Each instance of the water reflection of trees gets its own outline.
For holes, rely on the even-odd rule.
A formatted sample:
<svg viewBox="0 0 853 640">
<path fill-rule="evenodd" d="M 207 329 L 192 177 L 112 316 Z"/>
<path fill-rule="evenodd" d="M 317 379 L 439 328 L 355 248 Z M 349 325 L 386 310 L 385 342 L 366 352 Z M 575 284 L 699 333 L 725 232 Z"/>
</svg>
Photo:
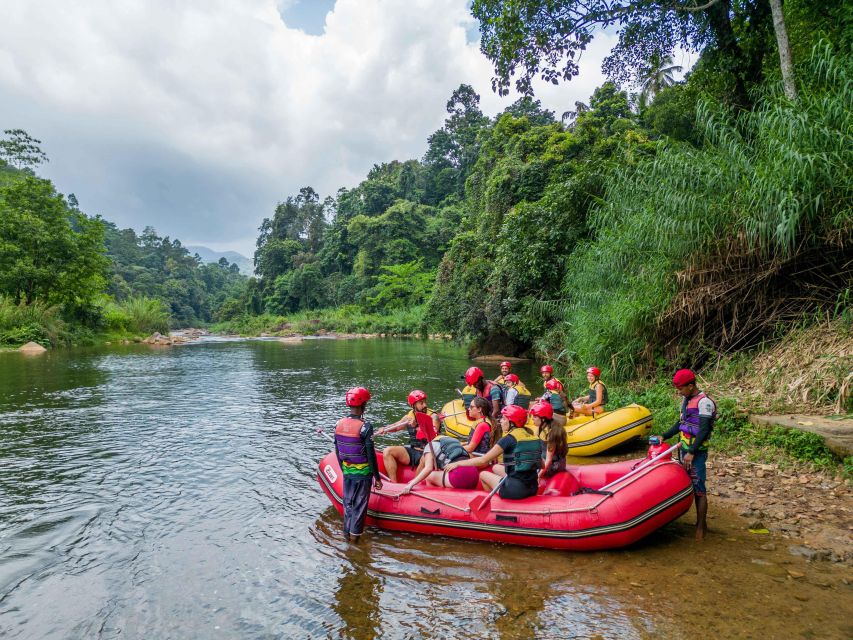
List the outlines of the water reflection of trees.
<svg viewBox="0 0 853 640">
<path fill-rule="evenodd" d="M 347 553 L 349 562 L 343 565 L 335 594 L 335 599 L 332 606 L 343 622 L 342 637 L 358 640 L 369 640 L 380 636 L 381 622 L 380 602 L 383 589 L 383 582 L 374 571 L 369 552 L 361 549 L 353 549 Z"/>
</svg>

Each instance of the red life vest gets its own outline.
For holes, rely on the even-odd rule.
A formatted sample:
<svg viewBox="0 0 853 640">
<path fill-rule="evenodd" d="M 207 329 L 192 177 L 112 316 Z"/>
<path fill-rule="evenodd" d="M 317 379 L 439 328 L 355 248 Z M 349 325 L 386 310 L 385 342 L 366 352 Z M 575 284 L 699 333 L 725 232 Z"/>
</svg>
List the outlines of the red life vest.
<svg viewBox="0 0 853 640">
<path fill-rule="evenodd" d="M 361 436 L 361 431 L 364 421 L 353 417 L 346 417 L 338 421 L 335 428 L 335 440 L 341 461 L 351 464 L 363 465 L 368 462 L 366 449 Z"/>
</svg>

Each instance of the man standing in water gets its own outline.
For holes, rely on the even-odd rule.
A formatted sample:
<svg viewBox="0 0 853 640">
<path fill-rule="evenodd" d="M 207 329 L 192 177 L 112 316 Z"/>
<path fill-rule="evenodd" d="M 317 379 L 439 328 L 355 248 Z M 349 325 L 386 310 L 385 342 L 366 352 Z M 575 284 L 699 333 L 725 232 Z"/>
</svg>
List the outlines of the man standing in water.
<svg viewBox="0 0 853 640">
<path fill-rule="evenodd" d="M 680 420 L 663 434 L 662 438 L 667 439 L 680 432 L 679 459 L 689 474 L 693 485 L 697 515 L 696 530 L 696 540 L 703 540 L 707 531 L 706 516 L 707 512 L 706 477 L 706 464 L 708 453 L 707 441 L 711 434 L 717 415 L 715 402 L 697 387 L 695 374 L 690 369 L 681 369 L 676 372 L 673 378 L 673 384 L 682 398 L 682 402 Z"/>
<path fill-rule="evenodd" d="M 334 435 L 335 452 L 343 473 L 344 536 L 347 541 L 352 540 L 357 543 L 363 531 L 371 489 L 374 482 L 377 489 L 381 489 L 382 485 L 373 442 L 373 426 L 364 420 L 366 405 L 371 396 L 365 387 L 354 387 L 346 393 L 345 401 L 351 413 L 337 422 Z"/>
</svg>

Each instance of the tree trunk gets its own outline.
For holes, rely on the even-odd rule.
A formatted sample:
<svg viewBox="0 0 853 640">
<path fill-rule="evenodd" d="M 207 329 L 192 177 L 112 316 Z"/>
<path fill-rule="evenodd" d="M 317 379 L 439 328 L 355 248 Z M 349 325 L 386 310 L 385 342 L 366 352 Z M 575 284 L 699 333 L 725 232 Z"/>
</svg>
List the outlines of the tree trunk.
<svg viewBox="0 0 853 640">
<path fill-rule="evenodd" d="M 747 91 L 744 79 L 745 67 L 745 57 L 735 35 L 730 18 L 731 0 L 721 0 L 707 9 L 707 17 L 712 31 L 714 35 L 719 53 L 726 59 L 726 63 L 730 70 L 735 84 L 734 89 L 733 104 L 740 109 L 749 110 L 752 104 Z"/>
<path fill-rule="evenodd" d="M 773 17 L 773 24 L 778 46 L 784 91 L 787 98 L 792 101 L 797 101 L 797 92 L 790 48 L 784 17 L 781 0 L 769 0 Z"/>
</svg>

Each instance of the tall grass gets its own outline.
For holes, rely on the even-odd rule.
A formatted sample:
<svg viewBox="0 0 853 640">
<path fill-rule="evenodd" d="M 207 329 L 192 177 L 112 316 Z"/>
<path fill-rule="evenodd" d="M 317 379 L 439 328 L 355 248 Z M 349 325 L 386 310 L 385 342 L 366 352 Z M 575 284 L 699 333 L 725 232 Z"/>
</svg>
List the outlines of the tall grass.
<svg viewBox="0 0 853 640">
<path fill-rule="evenodd" d="M 64 341 L 66 334 L 66 324 L 61 318 L 59 308 L 55 306 L 51 306 L 37 301 L 28 305 L 22 303 L 17 305 L 9 298 L 0 295 L 0 345 L 17 346 L 31 341 L 36 342 L 45 346 L 58 344 Z"/>
<path fill-rule="evenodd" d="M 746 268 L 737 273 L 742 286 L 751 284 L 749 274 L 771 270 L 803 253 L 842 252 L 853 232 L 853 71 L 849 57 L 834 56 L 827 44 L 820 44 L 800 71 L 805 84 L 799 103 L 794 104 L 775 94 L 766 96 L 755 111 L 736 118 L 708 104 L 701 105 L 696 117 L 706 136 L 703 149 L 664 141 L 655 157 L 633 169 L 617 169 L 610 180 L 605 197 L 592 216 L 597 235 L 573 253 L 560 300 L 546 311 L 558 310 L 562 320 L 538 346 L 553 356 L 603 364 L 614 377 L 634 377 L 637 368 L 656 361 L 653 346 L 665 312 L 675 313 L 671 307 L 682 287 L 712 284 L 725 271 L 727 252 L 738 252 Z M 690 312 L 706 322 L 715 305 L 745 303 L 736 299 L 738 290 L 719 286 L 721 300 L 703 299 Z M 687 282 L 682 275 L 692 267 L 694 277 Z M 843 289 L 850 283 L 838 282 L 829 286 Z"/>
<path fill-rule="evenodd" d="M 150 334 L 154 332 L 168 333 L 170 326 L 171 318 L 162 301 L 144 296 L 139 296 L 120 301 L 109 301 L 104 305 L 102 313 L 102 321 L 105 328 L 109 331 L 139 335 L 144 334 Z"/>
</svg>

